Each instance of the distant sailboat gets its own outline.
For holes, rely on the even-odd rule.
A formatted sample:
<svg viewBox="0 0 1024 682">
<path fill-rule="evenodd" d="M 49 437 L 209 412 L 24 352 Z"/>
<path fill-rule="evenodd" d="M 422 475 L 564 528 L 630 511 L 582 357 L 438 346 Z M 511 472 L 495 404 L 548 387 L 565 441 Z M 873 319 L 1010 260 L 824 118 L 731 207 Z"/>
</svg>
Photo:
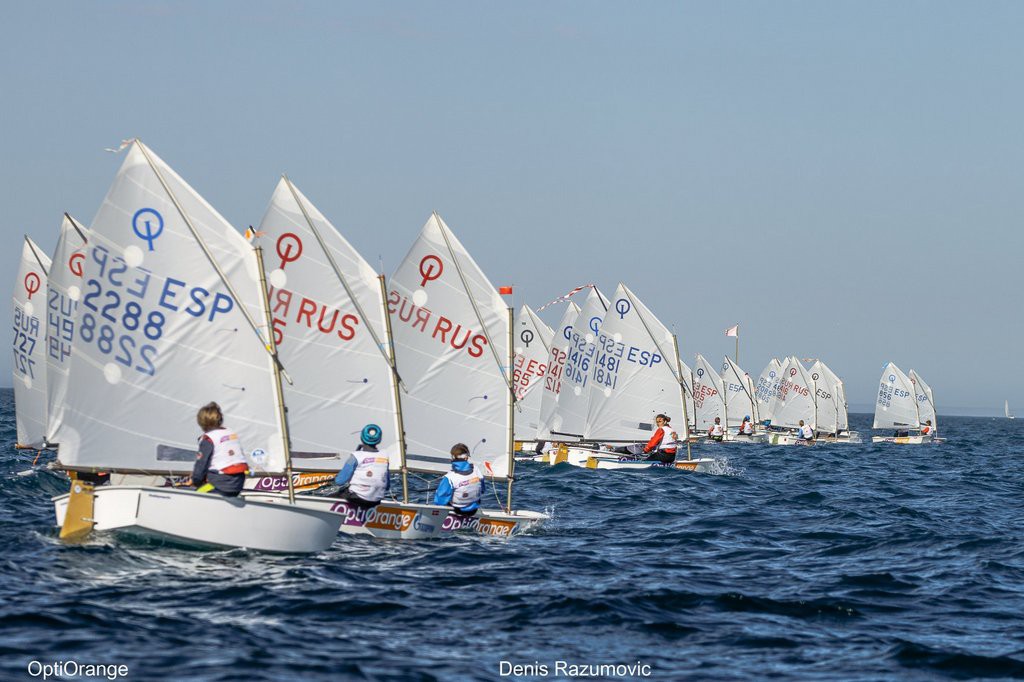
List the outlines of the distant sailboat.
<svg viewBox="0 0 1024 682">
<path fill-rule="evenodd" d="M 1004 407 L 1005 417 L 1008 419 L 1015 419 L 1015 415 L 1014 415 L 1010 412 L 1008 404 L 1008 400 L 1004 402 Z"/>
</svg>

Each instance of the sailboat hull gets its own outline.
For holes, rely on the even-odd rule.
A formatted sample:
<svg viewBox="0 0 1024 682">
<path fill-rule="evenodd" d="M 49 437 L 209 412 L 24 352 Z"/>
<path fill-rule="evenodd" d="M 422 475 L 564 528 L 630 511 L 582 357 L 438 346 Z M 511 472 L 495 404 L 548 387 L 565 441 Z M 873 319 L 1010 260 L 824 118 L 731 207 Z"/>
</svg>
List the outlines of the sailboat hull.
<svg viewBox="0 0 1024 682">
<path fill-rule="evenodd" d="M 454 513 L 449 514 L 442 527 L 442 536 L 460 531 L 477 533 L 483 535 L 502 537 L 510 537 L 537 527 L 551 518 L 548 514 L 526 510 L 514 510 L 509 513 L 498 510 L 482 509 L 472 516 L 464 516 Z"/>
<path fill-rule="evenodd" d="M 333 513 L 341 516 L 342 520 L 338 532 L 345 534 L 374 536 L 380 538 L 406 540 L 418 540 L 436 538 L 441 534 L 442 528 L 451 509 L 432 505 L 391 502 L 384 502 L 370 509 L 362 509 L 345 500 L 323 496 L 297 495 L 294 500 L 298 507 Z M 287 496 L 280 494 L 245 491 L 242 496 L 249 500 L 256 500 L 279 505 L 288 504 Z"/>
<path fill-rule="evenodd" d="M 797 438 L 796 434 L 783 432 L 771 432 L 768 435 L 767 443 L 771 445 L 812 445 L 817 441 L 809 441 Z"/>
<path fill-rule="evenodd" d="M 333 513 L 240 498 L 230 498 L 187 490 L 130 486 L 104 486 L 94 490 L 93 530 L 143 535 L 192 546 L 219 548 L 243 548 L 270 553 L 314 553 L 329 548 L 336 536 L 343 517 Z M 52 497 L 58 525 L 63 525 L 70 495 Z"/>
<path fill-rule="evenodd" d="M 921 444 L 933 442 L 931 436 L 914 435 L 909 436 L 890 437 L 876 436 L 872 436 L 872 443 L 916 444 Z"/>
</svg>

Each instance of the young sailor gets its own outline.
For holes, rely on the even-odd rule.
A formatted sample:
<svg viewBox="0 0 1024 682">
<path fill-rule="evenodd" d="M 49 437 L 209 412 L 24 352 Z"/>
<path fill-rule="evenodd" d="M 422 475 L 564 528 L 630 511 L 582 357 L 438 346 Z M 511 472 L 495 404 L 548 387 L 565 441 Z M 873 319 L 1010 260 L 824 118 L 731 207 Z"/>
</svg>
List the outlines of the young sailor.
<svg viewBox="0 0 1024 682">
<path fill-rule="evenodd" d="M 483 476 L 475 472 L 473 463 L 469 460 L 469 449 L 465 444 L 457 443 L 451 448 L 452 468 L 440 481 L 434 497 L 434 504 L 453 506 L 455 513 L 468 516 L 475 514 L 480 507 L 480 502 L 485 491 L 485 480 Z"/>
<path fill-rule="evenodd" d="M 804 420 L 799 420 L 799 427 L 797 431 L 797 440 L 800 441 L 810 442 L 814 440 L 814 433 L 813 428 L 809 425 L 805 425 Z"/>
<path fill-rule="evenodd" d="M 361 508 L 370 508 L 379 504 L 390 488 L 389 458 L 379 452 L 377 447 L 382 439 L 382 428 L 375 424 L 368 424 L 361 430 L 361 443 L 350 455 L 345 464 L 336 476 L 335 483 L 343 487 L 336 496 L 345 499 Z"/>
<path fill-rule="evenodd" d="M 200 408 L 197 415 L 197 423 L 204 433 L 199 439 L 199 447 L 191 478 L 191 484 L 200 492 L 212 492 L 229 497 L 237 496 L 242 490 L 248 466 L 237 433 L 223 426 L 223 415 L 220 407 L 215 401 Z"/>
<path fill-rule="evenodd" d="M 744 417 L 744 418 L 739 428 L 739 435 L 753 435 L 754 431 L 754 427 L 749 415 Z"/>
<path fill-rule="evenodd" d="M 655 419 L 657 429 L 643 449 L 643 454 L 649 455 L 645 459 L 669 464 L 674 462 L 677 450 L 675 443 L 676 435 L 669 424 L 670 418 L 664 414 L 658 414 Z"/>
<path fill-rule="evenodd" d="M 714 422 L 708 429 L 708 435 L 710 440 L 717 441 L 722 441 L 724 438 L 724 429 L 721 423 L 721 417 L 715 417 Z"/>
<path fill-rule="evenodd" d="M 929 418 L 921 428 L 921 435 L 924 436 L 929 435 L 934 437 L 934 430 L 932 427 L 932 422 Z"/>
</svg>

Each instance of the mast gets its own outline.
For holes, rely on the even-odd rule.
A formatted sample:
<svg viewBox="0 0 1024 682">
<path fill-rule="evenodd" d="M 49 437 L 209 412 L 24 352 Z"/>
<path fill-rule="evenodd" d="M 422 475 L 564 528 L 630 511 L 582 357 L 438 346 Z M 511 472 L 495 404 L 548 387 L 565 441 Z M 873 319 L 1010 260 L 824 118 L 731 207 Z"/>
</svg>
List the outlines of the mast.
<svg viewBox="0 0 1024 682">
<path fill-rule="evenodd" d="M 685 395 L 686 392 L 682 376 L 680 356 L 678 346 L 677 335 L 673 333 L 672 338 L 677 370 L 680 379 L 679 383 L 680 387 L 680 393 L 682 401 L 684 428 L 686 432 L 686 438 L 687 460 L 692 460 L 691 443 L 690 443 L 688 418 Z"/>
<path fill-rule="evenodd" d="M 287 411 L 284 403 L 281 367 L 278 357 L 274 336 L 272 332 L 268 334 L 267 347 L 273 357 L 275 398 L 277 403 L 278 418 L 281 429 L 285 460 L 287 486 L 289 503 L 294 504 L 295 500 L 294 484 L 292 474 L 292 462 L 290 448 L 290 437 L 287 418 Z M 262 247 L 256 245 L 255 250 L 260 281 L 261 297 L 268 330 L 273 330 L 263 258 Z"/>
<path fill-rule="evenodd" d="M 406 445 L 399 387 L 400 379 L 397 370 L 394 342 L 389 311 L 387 305 L 387 300 L 385 280 L 385 276 L 380 273 L 379 278 L 382 297 L 383 312 L 385 321 L 388 347 L 391 357 L 390 366 L 392 370 L 392 387 L 396 410 L 399 450 L 400 454 L 403 502 L 408 503 L 408 471 L 406 457 Z"/>
<path fill-rule="evenodd" d="M 510 391 L 508 395 L 508 426 L 507 449 L 508 457 L 506 511 L 511 514 L 512 508 L 512 495 L 514 476 L 515 459 L 514 454 L 514 423 L 515 401 L 514 391 Z M 508 366 L 510 370 L 514 361 L 513 336 L 513 309 L 508 306 L 507 311 L 508 339 Z"/>
</svg>

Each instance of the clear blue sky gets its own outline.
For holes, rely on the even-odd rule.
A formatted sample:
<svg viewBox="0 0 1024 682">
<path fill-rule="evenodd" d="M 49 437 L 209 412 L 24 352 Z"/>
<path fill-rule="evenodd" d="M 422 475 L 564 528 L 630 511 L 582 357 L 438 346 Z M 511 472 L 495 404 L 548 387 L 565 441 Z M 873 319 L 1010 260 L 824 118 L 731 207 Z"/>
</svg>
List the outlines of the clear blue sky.
<svg viewBox="0 0 1024 682">
<path fill-rule="evenodd" d="M 0 32 L 0 201 L 8 247 L 0 261 L 0 281 L 13 283 L 22 232 L 52 250 L 63 210 L 90 222 L 122 158 L 101 151 L 126 137 L 140 136 L 239 228 L 259 221 L 280 172 L 286 172 L 369 260 L 392 272 L 432 209 L 439 211 L 496 284 L 516 283 L 516 299 L 538 306 L 578 284 L 595 281 L 609 296 L 620 278 L 680 336 L 685 358 L 733 352 L 723 329 L 741 322 L 741 366 L 757 374 L 771 355 L 821 356 L 845 379 L 853 406 L 870 404 L 884 362 L 917 369 L 933 386 L 941 412 L 999 412 L 1005 397 L 1024 414 L 1022 372 L 1024 217 L 1024 2 L 546 2 L 310 3 L 6 2 Z M 9 357 L 0 368 L 9 385 Z"/>
</svg>

